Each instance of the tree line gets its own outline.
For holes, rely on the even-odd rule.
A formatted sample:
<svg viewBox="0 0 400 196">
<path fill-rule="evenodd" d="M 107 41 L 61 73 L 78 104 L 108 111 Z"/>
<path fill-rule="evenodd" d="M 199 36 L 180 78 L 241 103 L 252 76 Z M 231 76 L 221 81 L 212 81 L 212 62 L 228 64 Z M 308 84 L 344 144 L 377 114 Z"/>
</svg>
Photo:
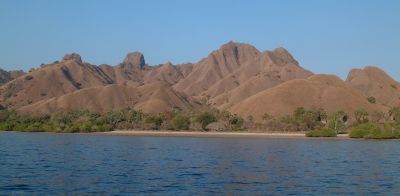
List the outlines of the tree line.
<svg viewBox="0 0 400 196">
<path fill-rule="evenodd" d="M 388 112 L 374 112 L 370 113 L 364 109 L 360 109 L 352 114 L 348 114 L 343 111 L 327 112 L 322 109 L 306 109 L 300 106 L 291 114 L 279 117 L 275 117 L 267 113 L 262 116 L 262 122 L 255 121 L 253 116 L 248 116 L 244 118 L 226 111 L 222 111 L 215 109 L 204 111 L 182 111 L 176 110 L 168 112 L 155 114 L 147 113 L 129 108 L 103 113 L 104 114 L 87 111 L 65 112 L 60 112 L 48 115 L 35 116 L 21 115 L 13 111 L 4 108 L 0 110 L 0 130 L 15 131 L 35 131 L 58 132 L 101 132 L 110 131 L 118 129 L 123 130 L 131 129 L 138 130 L 170 130 L 217 131 L 243 131 L 247 130 L 265 132 L 277 131 L 282 132 L 306 132 L 306 135 L 312 137 L 333 137 L 341 133 L 349 133 L 350 137 L 359 138 L 400 138 L 400 107 L 392 107 Z"/>
<path fill-rule="evenodd" d="M 176 110 L 169 112 L 153 114 L 135 110 L 130 108 L 126 108 L 117 111 L 113 111 L 102 114 L 88 111 L 60 112 L 48 115 L 42 115 L 38 116 L 30 115 L 21 115 L 14 111 L 5 109 L 0 110 L 0 130 L 9 131 L 50 132 L 102 132 L 111 131 L 117 129 L 157 130 L 202 130 L 206 131 L 210 130 L 223 131 L 238 131 L 243 130 L 243 124 L 244 120 L 236 115 L 233 115 L 227 112 L 221 112 L 217 110 L 203 111 L 182 111 Z"/>
</svg>

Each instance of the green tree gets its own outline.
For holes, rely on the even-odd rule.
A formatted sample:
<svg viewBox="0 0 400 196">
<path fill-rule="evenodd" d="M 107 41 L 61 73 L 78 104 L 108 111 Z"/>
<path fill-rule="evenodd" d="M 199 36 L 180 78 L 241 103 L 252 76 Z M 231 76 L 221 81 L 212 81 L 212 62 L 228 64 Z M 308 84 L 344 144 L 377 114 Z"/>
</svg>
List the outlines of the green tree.
<svg viewBox="0 0 400 196">
<path fill-rule="evenodd" d="M 389 111 L 389 115 L 395 122 L 400 124 L 400 107 L 392 107 Z"/>
<path fill-rule="evenodd" d="M 200 114 L 197 118 L 197 122 L 198 122 L 202 125 L 202 129 L 205 130 L 206 130 L 206 126 L 211 123 L 214 122 L 218 121 L 217 120 L 216 116 L 209 112 L 204 112 Z"/>
<path fill-rule="evenodd" d="M 148 123 L 153 124 L 157 130 L 159 129 L 163 122 L 164 121 L 163 116 L 162 114 L 150 114 L 146 117 L 145 122 Z"/>
<path fill-rule="evenodd" d="M 368 118 L 369 114 L 365 109 L 360 109 L 356 111 L 355 110 L 355 114 L 354 112 L 356 120 L 359 124 L 368 122 Z"/>
<path fill-rule="evenodd" d="M 328 115 L 328 127 L 336 132 L 336 134 L 337 134 L 342 131 L 344 131 L 346 127 L 344 123 L 345 123 L 344 119 L 346 118 L 347 114 L 345 112 L 341 111 L 337 111 L 337 112 L 332 113 Z"/>
<path fill-rule="evenodd" d="M 273 116 L 269 115 L 271 114 L 265 113 L 264 113 L 262 117 L 263 121 L 266 122 L 273 119 Z"/>
<path fill-rule="evenodd" d="M 175 115 L 172 120 L 172 126 L 174 129 L 175 130 L 188 130 L 190 125 L 190 119 L 189 117 L 185 116 L 182 114 L 177 114 L 179 115 Z"/>
<path fill-rule="evenodd" d="M 225 110 L 223 110 L 220 114 L 219 120 L 220 119 L 224 121 L 230 121 L 228 120 L 234 116 L 229 112 L 230 111 Z"/>
<path fill-rule="evenodd" d="M 317 121 L 326 123 L 328 119 L 328 115 L 324 109 L 320 108 L 321 109 L 318 109 L 315 111 L 317 116 Z"/>
<path fill-rule="evenodd" d="M 127 121 L 132 127 L 138 124 L 143 121 L 144 115 L 142 111 L 137 111 L 132 109 L 128 109 L 127 116 Z"/>
<path fill-rule="evenodd" d="M 316 128 L 316 126 L 320 124 L 319 117 L 320 119 L 319 114 L 317 111 L 311 110 L 307 110 L 302 107 L 298 107 L 293 113 L 293 116 L 296 128 L 299 131 L 303 131 L 312 130 Z"/>
<path fill-rule="evenodd" d="M 383 112 L 377 111 L 375 111 L 371 113 L 371 121 L 375 123 L 379 123 L 383 121 L 385 118 L 385 113 Z"/>
<path fill-rule="evenodd" d="M 246 125 L 247 123 L 246 127 L 249 128 L 253 128 L 254 124 L 254 117 L 251 115 L 250 114 L 247 118 L 247 122 Z"/>
<path fill-rule="evenodd" d="M 243 118 L 240 117 L 236 115 L 232 116 L 230 120 L 229 121 L 229 122 L 231 129 L 235 131 L 239 131 L 243 130 L 243 126 L 244 122 Z"/>
</svg>

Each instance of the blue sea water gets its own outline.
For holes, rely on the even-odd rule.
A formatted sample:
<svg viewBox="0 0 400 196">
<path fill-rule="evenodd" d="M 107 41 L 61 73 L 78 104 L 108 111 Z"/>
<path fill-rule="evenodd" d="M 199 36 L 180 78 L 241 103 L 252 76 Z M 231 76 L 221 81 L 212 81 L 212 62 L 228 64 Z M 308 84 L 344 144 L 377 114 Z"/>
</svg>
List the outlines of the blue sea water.
<svg viewBox="0 0 400 196">
<path fill-rule="evenodd" d="M 63 134 L 41 133 L 0 132 L 0 195 L 218 195 L 223 194 L 246 195 L 374 195 L 400 195 L 400 140 L 332 140 L 328 139 L 218 138 L 113 136 L 97 134 Z"/>
</svg>

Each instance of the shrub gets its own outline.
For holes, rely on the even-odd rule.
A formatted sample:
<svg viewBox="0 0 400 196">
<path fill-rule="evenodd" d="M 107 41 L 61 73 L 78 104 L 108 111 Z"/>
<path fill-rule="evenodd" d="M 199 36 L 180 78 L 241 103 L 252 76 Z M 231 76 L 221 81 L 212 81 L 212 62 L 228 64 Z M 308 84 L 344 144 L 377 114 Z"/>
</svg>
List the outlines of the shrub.
<svg viewBox="0 0 400 196">
<path fill-rule="evenodd" d="M 150 124 L 154 125 L 154 129 L 157 129 L 158 130 L 163 122 L 163 118 L 161 114 L 155 114 L 157 115 L 151 114 L 149 114 L 146 118 L 145 122 Z"/>
<path fill-rule="evenodd" d="M 92 128 L 92 126 L 90 122 L 86 122 L 82 123 L 79 127 L 79 132 L 91 132 Z"/>
<path fill-rule="evenodd" d="M 379 132 L 380 130 L 379 126 L 376 124 L 370 123 L 366 123 L 364 124 L 360 124 L 352 128 L 349 136 L 352 138 L 363 138 L 370 134 L 372 132 Z"/>
<path fill-rule="evenodd" d="M 274 119 L 272 118 L 274 117 L 268 114 L 269 113 L 264 113 L 262 117 L 263 121 L 266 121 Z"/>
<path fill-rule="evenodd" d="M 376 98 L 371 96 L 372 97 L 369 97 L 367 98 L 368 102 L 375 104 L 376 102 Z"/>
<path fill-rule="evenodd" d="M 313 130 L 306 132 L 306 136 L 309 137 L 336 137 L 337 135 L 335 130 L 328 128 L 323 128 L 321 129 Z"/>
<path fill-rule="evenodd" d="M 361 124 L 357 126 L 353 127 L 352 131 L 351 129 L 350 137 L 355 138 L 376 139 L 389 139 L 400 138 L 400 129 L 398 129 L 397 125 L 393 124 L 386 124 L 380 125 L 372 123 L 368 123 L 364 124 Z"/>
<path fill-rule="evenodd" d="M 30 75 L 26 75 L 28 76 L 25 76 L 25 80 L 32 80 L 33 78 L 34 77 Z"/>
<path fill-rule="evenodd" d="M 190 118 L 181 114 L 177 114 L 179 115 L 174 116 L 172 120 L 172 126 L 174 130 L 188 130 L 190 125 Z"/>
</svg>

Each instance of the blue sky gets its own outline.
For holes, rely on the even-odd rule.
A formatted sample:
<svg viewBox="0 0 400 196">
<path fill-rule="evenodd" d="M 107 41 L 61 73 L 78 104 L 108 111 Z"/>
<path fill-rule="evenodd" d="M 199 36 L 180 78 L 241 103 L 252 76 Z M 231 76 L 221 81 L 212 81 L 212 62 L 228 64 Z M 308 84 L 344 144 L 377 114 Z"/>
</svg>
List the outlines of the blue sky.
<svg viewBox="0 0 400 196">
<path fill-rule="evenodd" d="M 78 52 L 85 61 L 95 64 L 107 63 L 113 65 L 118 64 L 129 51 L 141 51 L 149 64 L 157 64 L 169 61 L 173 63 L 196 62 L 230 40 L 252 44 L 260 50 L 271 50 L 277 47 L 283 47 L 289 50 L 302 66 L 316 73 L 333 73 L 345 78 L 350 68 L 376 65 L 388 72 L 398 80 L 400 79 L 400 1 L 356 0 L 328 0 L 324 1 L 312 0 L 247 1 L 219 0 L 186 1 L 182 0 L 156 1 L 150 0 L 136 1 L 66 0 L 62 1 L 44 0 L 0 0 L 0 67 L 4 69 L 27 69 L 60 59 L 65 53 Z"/>
</svg>

